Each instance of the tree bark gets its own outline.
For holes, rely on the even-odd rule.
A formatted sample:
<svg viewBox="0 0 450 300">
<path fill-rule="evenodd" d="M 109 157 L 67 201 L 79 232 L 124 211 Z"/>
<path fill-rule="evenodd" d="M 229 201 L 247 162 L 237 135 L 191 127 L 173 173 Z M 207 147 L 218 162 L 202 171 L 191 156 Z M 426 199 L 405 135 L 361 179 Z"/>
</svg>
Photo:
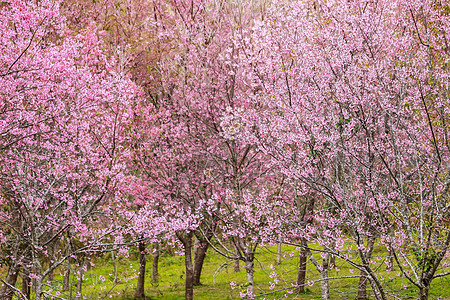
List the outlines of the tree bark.
<svg viewBox="0 0 450 300">
<path fill-rule="evenodd" d="M 43 279 L 39 276 L 35 281 L 35 300 L 43 300 L 42 295 L 43 289 L 42 291 L 43 283 Z"/>
<path fill-rule="evenodd" d="M 185 289 L 185 300 L 193 300 L 193 293 L 194 271 L 192 257 L 192 244 L 193 234 L 194 233 L 190 232 L 189 233 L 185 233 L 184 236 L 177 235 L 183 244 L 184 248 L 185 256 L 185 266 L 186 270 Z"/>
<path fill-rule="evenodd" d="M 240 262 L 239 258 L 236 258 L 234 261 L 234 272 L 240 272 Z M 239 254 L 238 249 L 235 249 L 236 257 L 239 257 Z"/>
<path fill-rule="evenodd" d="M 359 286 L 358 284 L 357 300 L 367 300 L 367 285 L 368 277 L 367 279 L 368 274 L 365 270 L 361 270 L 360 275 Z M 367 261 L 370 261 L 373 250 L 375 239 L 376 238 L 369 238 L 367 245 L 367 251 L 365 255 Z"/>
<path fill-rule="evenodd" d="M 153 259 L 152 270 L 152 280 L 155 284 L 156 283 L 159 281 L 159 275 L 158 268 L 160 251 L 159 248 L 159 243 L 155 242 L 154 245 Z"/>
<path fill-rule="evenodd" d="M 69 291 L 70 285 L 70 281 L 71 265 L 70 258 L 68 258 L 66 262 L 64 274 L 63 281 L 63 291 Z"/>
<path fill-rule="evenodd" d="M 195 249 L 194 256 L 194 283 L 193 281 L 194 286 L 196 286 L 201 285 L 200 281 L 202 268 L 203 266 L 204 260 L 206 256 L 208 248 L 208 243 L 205 241 L 200 240 L 198 247 Z"/>
<path fill-rule="evenodd" d="M 52 265 L 53 261 L 55 258 L 55 254 L 57 250 L 58 242 L 56 241 L 49 246 L 49 258 L 48 256 L 49 262 L 49 267 Z M 49 284 L 54 281 L 54 269 L 51 269 L 47 276 L 47 281 Z"/>
<path fill-rule="evenodd" d="M 389 247 L 389 251 L 388 266 L 389 269 L 392 269 L 394 265 L 394 253 L 392 247 Z"/>
<path fill-rule="evenodd" d="M 301 242 L 301 249 L 299 261 L 299 268 L 297 282 L 297 288 L 296 292 L 299 293 L 304 293 L 305 291 L 306 275 L 307 257 L 308 259 L 307 243 L 306 239 L 302 239 Z"/>
<path fill-rule="evenodd" d="M 330 299 L 329 284 L 328 274 L 329 270 L 329 258 L 330 254 L 326 253 L 324 259 L 323 257 L 322 265 L 322 269 L 320 273 L 321 281 L 321 298 L 322 300 L 326 300 Z"/>
<path fill-rule="evenodd" d="M 245 263 L 246 274 L 247 284 L 247 294 L 249 297 L 250 299 L 254 294 L 254 275 L 253 277 L 254 271 L 254 265 L 253 260 L 246 260 Z"/>
<path fill-rule="evenodd" d="M 114 284 L 117 284 L 118 282 L 118 275 L 117 270 L 116 259 L 115 252 L 113 251 L 111 252 L 111 256 L 114 272 Z"/>
<path fill-rule="evenodd" d="M 31 290 L 30 285 L 31 281 L 29 275 L 29 271 L 27 271 L 24 269 L 22 273 L 22 288 L 21 290 L 24 295 L 25 295 L 26 299 L 30 299 L 31 295 Z"/>
<path fill-rule="evenodd" d="M 16 285 L 18 275 L 20 268 L 17 262 L 13 261 L 9 267 L 8 270 L 7 276 L 5 280 L 7 284 L 3 283 L 3 285 L 1 289 L 0 290 L 0 299 L 5 300 L 11 300 L 14 294 L 14 290 L 7 285 L 8 284 L 12 286 Z"/>
<path fill-rule="evenodd" d="M 48 274 L 47 282 L 50 283 L 53 281 L 54 281 L 54 270 L 51 270 Z"/>
<path fill-rule="evenodd" d="M 421 300 L 428 300 L 429 296 L 429 290 L 430 286 L 428 285 L 426 285 L 419 289 L 419 295 L 418 299 Z"/>
<path fill-rule="evenodd" d="M 139 272 L 138 279 L 135 296 L 136 299 L 145 299 L 145 277 L 146 259 L 145 255 L 146 245 L 142 240 L 138 245 L 139 249 Z"/>
<path fill-rule="evenodd" d="M 367 273 L 363 270 L 361 270 L 360 275 L 361 276 L 359 280 L 357 296 L 356 300 L 367 300 L 367 280 L 368 280 L 366 276 L 367 276 Z"/>
<path fill-rule="evenodd" d="M 301 251 L 300 255 L 299 268 L 297 282 L 297 292 L 305 292 L 306 272 L 306 265 L 308 257 L 307 242 L 306 238 L 301 238 Z M 314 213 L 315 198 L 312 196 L 307 198 L 302 216 L 302 221 L 309 225 L 312 221 L 312 217 Z"/>
<path fill-rule="evenodd" d="M 81 300 L 82 298 L 82 284 L 84 272 L 84 258 L 81 258 L 79 259 L 77 283 L 76 288 L 76 292 L 75 299 L 77 300 Z"/>
</svg>

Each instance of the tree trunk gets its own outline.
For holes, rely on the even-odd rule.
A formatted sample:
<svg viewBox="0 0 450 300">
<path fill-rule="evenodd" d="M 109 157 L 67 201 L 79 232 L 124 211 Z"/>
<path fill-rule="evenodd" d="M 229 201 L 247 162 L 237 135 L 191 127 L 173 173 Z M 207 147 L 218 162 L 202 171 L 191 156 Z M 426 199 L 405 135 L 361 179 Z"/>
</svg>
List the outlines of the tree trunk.
<svg viewBox="0 0 450 300">
<path fill-rule="evenodd" d="M 245 261 L 246 276 L 247 280 L 247 295 L 250 297 L 248 298 L 252 298 L 254 294 L 254 280 L 253 276 L 254 270 L 254 265 L 253 260 L 249 260 Z"/>
<path fill-rule="evenodd" d="M 118 282 L 118 277 L 116 261 L 115 252 L 113 251 L 111 252 L 111 256 L 114 272 L 114 284 L 117 284 Z"/>
<path fill-rule="evenodd" d="M 54 281 L 54 270 L 52 269 L 48 274 L 47 282 L 50 283 L 53 281 Z"/>
<path fill-rule="evenodd" d="M 8 284 L 12 286 L 15 286 L 20 268 L 16 261 L 12 261 L 10 267 L 9 265 L 7 276 L 5 280 L 7 284 L 3 283 L 3 285 L 1 289 L 0 290 L 0 299 L 5 300 L 11 300 L 14 294 L 14 290 L 7 285 Z"/>
<path fill-rule="evenodd" d="M 79 258 L 78 273 L 76 288 L 76 292 L 75 299 L 77 300 L 81 300 L 82 298 L 82 284 L 84 272 L 84 258 L 81 258 L 80 260 Z"/>
<path fill-rule="evenodd" d="M 136 299 L 145 299 L 145 277 L 146 259 L 145 255 L 146 245 L 142 240 L 140 243 L 139 241 L 139 272 L 137 286 L 135 296 Z"/>
<path fill-rule="evenodd" d="M 420 287 L 418 300 L 428 300 L 429 294 L 429 290 L 430 286 L 428 285 L 421 288 Z"/>
<path fill-rule="evenodd" d="M 368 277 L 367 279 L 368 274 L 365 270 L 361 270 L 360 275 L 359 286 L 358 284 L 357 300 L 367 300 L 367 285 Z M 375 242 L 375 238 L 369 238 L 367 245 L 367 251 L 365 255 L 366 261 L 370 261 L 373 250 L 374 242 Z"/>
<path fill-rule="evenodd" d="M 366 290 L 367 286 L 367 282 L 368 278 L 367 277 L 366 278 L 367 274 L 364 270 L 361 270 L 360 275 L 359 283 L 358 285 L 357 300 L 367 300 L 367 294 Z"/>
<path fill-rule="evenodd" d="M 29 271 L 23 270 L 22 275 L 22 288 L 21 290 L 24 295 L 25 295 L 26 299 L 30 299 L 31 294 L 31 290 L 30 285 L 31 281 L 29 275 Z"/>
<path fill-rule="evenodd" d="M 159 243 L 155 242 L 154 245 L 153 259 L 152 270 L 152 280 L 155 284 L 156 283 L 159 281 L 159 275 L 158 268 L 160 251 L 159 248 Z"/>
<path fill-rule="evenodd" d="M 326 300 L 330 299 L 329 284 L 328 274 L 329 270 L 329 258 L 330 254 L 326 253 L 325 257 L 323 258 L 322 265 L 322 269 L 320 273 L 321 281 L 321 298 L 322 300 Z"/>
<path fill-rule="evenodd" d="M 301 238 L 301 249 L 299 265 L 299 271 L 297 281 L 297 292 L 305 292 L 306 272 L 306 266 L 308 258 L 307 241 L 305 238 Z M 307 224 L 311 224 L 314 211 L 315 200 L 314 196 L 312 196 L 307 198 L 302 216 L 302 220 Z"/>
<path fill-rule="evenodd" d="M 190 233 L 186 233 L 184 238 L 182 238 L 182 242 L 184 246 L 185 256 L 186 279 L 185 280 L 185 300 L 193 300 L 193 291 L 194 273 L 192 257 L 192 246 L 193 232 L 188 232 Z"/>
<path fill-rule="evenodd" d="M 240 262 L 239 258 L 236 258 L 234 261 L 234 272 L 240 272 Z M 235 249 L 236 257 L 239 257 L 239 253 L 237 249 L 237 248 Z"/>
<path fill-rule="evenodd" d="M 392 247 L 389 247 L 389 252 L 388 257 L 389 255 L 388 262 L 388 267 L 391 271 L 393 269 L 394 263 L 394 252 Z"/>
<path fill-rule="evenodd" d="M 336 266 L 336 259 L 335 255 L 330 253 L 329 258 L 329 269 L 335 268 Z M 333 253 L 334 252 L 336 247 L 335 246 L 335 242 L 332 242 L 330 246 L 331 246 L 330 251 L 331 249 Z"/>
<path fill-rule="evenodd" d="M 49 248 L 49 258 L 48 256 L 49 262 L 49 269 L 52 264 L 54 259 L 55 259 L 55 254 L 58 244 L 59 243 L 55 242 L 51 244 Z M 49 273 L 48 272 L 47 283 L 52 284 L 50 283 L 54 281 L 54 269 L 51 269 Z"/>
<path fill-rule="evenodd" d="M 277 245 L 277 252 L 276 261 L 276 265 L 280 265 L 281 263 L 281 255 L 282 257 L 281 250 L 281 242 L 278 242 Z"/>
<path fill-rule="evenodd" d="M 42 279 L 40 275 L 35 281 L 35 300 L 41 300 L 43 299 L 42 296 L 43 279 Z"/>
<path fill-rule="evenodd" d="M 304 293 L 305 291 L 306 273 L 307 259 L 308 255 L 307 248 L 307 243 L 306 239 L 302 239 L 301 242 L 301 249 L 299 261 L 299 268 L 297 282 L 297 293 Z"/>
<path fill-rule="evenodd" d="M 70 281 L 71 265 L 70 258 L 68 258 L 66 262 L 64 274 L 63 281 L 63 291 L 69 291 L 70 285 Z"/>
<path fill-rule="evenodd" d="M 193 281 L 194 286 L 196 286 L 201 285 L 200 281 L 202 268 L 203 266 L 204 260 L 206 256 L 208 248 L 208 243 L 205 241 L 200 241 L 200 242 L 194 253 L 194 283 Z"/>
</svg>

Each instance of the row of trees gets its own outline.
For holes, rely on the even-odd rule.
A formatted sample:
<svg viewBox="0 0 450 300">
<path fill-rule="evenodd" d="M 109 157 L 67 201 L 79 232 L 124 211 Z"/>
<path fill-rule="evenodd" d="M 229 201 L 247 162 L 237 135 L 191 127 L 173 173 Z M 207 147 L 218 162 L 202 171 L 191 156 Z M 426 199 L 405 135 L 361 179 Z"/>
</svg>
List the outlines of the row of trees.
<svg viewBox="0 0 450 300">
<path fill-rule="evenodd" d="M 418 299 L 427 299 L 432 279 L 449 275 L 446 261 L 450 244 L 448 191 L 450 187 L 448 126 L 449 110 L 449 59 L 448 32 L 450 21 L 448 4 L 437 0 L 415 1 L 263 1 L 158 0 L 154 1 L 43 1 L 5 1 L 0 4 L 1 35 L 0 68 L 0 236 L 2 256 L 9 268 L 0 296 L 8 300 L 15 294 L 28 299 L 31 291 L 15 288 L 20 269 L 26 282 L 33 278 L 36 299 L 66 296 L 45 284 L 55 271 L 76 261 L 81 279 L 85 258 L 108 251 L 126 251 L 127 247 L 139 246 L 141 264 L 137 297 L 143 298 L 146 245 L 167 239 L 184 250 L 186 269 L 186 299 L 193 299 L 193 286 L 199 284 L 203 261 L 209 247 L 231 260 L 244 261 L 248 281 L 246 297 L 253 298 L 253 270 L 258 245 L 281 242 L 300 246 L 301 256 L 296 291 L 304 290 L 307 258 L 311 260 L 319 272 L 323 299 L 329 299 L 329 271 L 332 259 L 340 258 L 360 271 L 358 299 L 366 299 L 366 288 L 369 283 L 376 299 L 387 299 L 390 292 L 379 273 L 380 264 L 395 265 L 418 290 Z M 370 259 L 375 246 L 385 249 L 393 259 L 377 263 Z M 353 245 L 358 251 L 357 257 L 351 257 L 346 250 Z M 81 298 L 81 284 L 76 295 Z"/>
</svg>

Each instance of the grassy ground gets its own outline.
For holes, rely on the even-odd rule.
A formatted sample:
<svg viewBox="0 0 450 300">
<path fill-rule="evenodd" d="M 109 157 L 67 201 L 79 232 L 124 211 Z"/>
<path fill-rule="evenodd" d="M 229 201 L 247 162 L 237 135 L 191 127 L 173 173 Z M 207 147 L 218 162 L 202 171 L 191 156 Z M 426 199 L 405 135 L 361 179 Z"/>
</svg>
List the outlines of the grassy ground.
<svg viewBox="0 0 450 300">
<path fill-rule="evenodd" d="M 107 255 L 94 261 L 94 266 L 88 268 L 85 274 L 83 284 L 84 299 L 105 299 L 128 300 L 134 299 L 134 293 L 137 281 L 136 275 L 138 268 L 136 253 L 131 253 L 130 257 L 121 257 L 116 259 L 116 264 L 120 280 L 114 285 L 114 270 L 111 255 Z M 226 259 L 210 250 L 205 261 L 202 277 L 202 285 L 194 288 L 194 299 L 239 299 L 240 286 L 245 284 L 245 270 L 241 262 L 241 272 L 235 274 L 233 262 L 227 263 Z M 275 247 L 260 248 L 255 265 L 255 290 L 257 294 L 263 294 L 275 291 L 280 288 L 290 287 L 297 277 L 298 257 L 298 251 L 293 247 L 283 246 L 282 251 L 284 256 L 281 265 L 275 267 Z M 167 300 L 184 299 L 184 257 L 165 254 L 160 257 L 160 280 L 158 284 L 151 284 L 151 256 L 148 257 L 146 277 L 146 294 L 150 299 Z M 415 299 L 418 291 L 404 278 L 400 276 L 397 269 L 387 273 L 383 268 L 381 272 L 386 286 L 400 296 L 392 299 Z M 354 299 L 359 278 L 333 279 L 330 284 L 331 299 Z M 286 294 L 286 291 L 270 294 L 260 298 L 271 299 L 320 299 L 320 281 L 307 286 L 306 293 L 298 294 Z M 433 281 L 430 295 L 430 299 L 450 299 L 450 279 L 442 278 Z M 330 271 L 329 277 L 350 276 L 358 275 L 358 270 L 354 270 L 342 261 L 336 260 L 337 268 Z M 320 276 L 311 263 L 308 267 L 307 280 L 317 280 Z M 275 281 L 268 275 L 273 272 L 277 273 L 279 283 L 274 290 L 270 290 L 270 282 Z M 55 274 L 55 280 L 52 284 L 55 288 L 62 285 L 62 274 Z M 374 261 L 383 261 L 383 253 L 374 250 Z M 234 289 L 230 288 L 230 282 L 234 282 L 238 286 Z"/>
</svg>

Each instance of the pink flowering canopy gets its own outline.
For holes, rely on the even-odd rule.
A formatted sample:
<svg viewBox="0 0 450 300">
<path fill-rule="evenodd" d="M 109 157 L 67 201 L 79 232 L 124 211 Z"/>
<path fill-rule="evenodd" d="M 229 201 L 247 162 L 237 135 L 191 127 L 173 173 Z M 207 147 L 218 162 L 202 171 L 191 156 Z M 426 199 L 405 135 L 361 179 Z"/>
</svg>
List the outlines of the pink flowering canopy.
<svg viewBox="0 0 450 300">
<path fill-rule="evenodd" d="M 0 255 L 13 267 L 29 270 L 36 283 L 36 300 L 54 293 L 43 285 L 43 280 L 64 262 L 110 250 L 126 252 L 128 246 L 138 243 L 140 248 L 163 237 L 183 249 L 186 260 L 186 299 L 193 298 L 191 250 L 196 239 L 204 250 L 210 246 L 228 259 L 245 261 L 248 286 L 242 297 L 253 297 L 253 263 L 258 245 L 282 242 L 299 246 L 321 275 L 322 299 L 327 299 L 328 261 L 332 255 L 355 267 L 368 280 L 377 299 L 387 299 L 389 288 L 379 270 L 390 270 L 394 262 L 406 278 L 419 289 L 419 299 L 427 299 L 432 279 L 448 275 L 450 162 L 449 121 L 449 39 L 450 17 L 448 3 L 440 0 L 259 1 L 224 2 L 208 0 L 105 1 L 4 1 L 0 3 L 0 220 Z M 392 261 L 376 262 L 370 257 L 375 246 L 390 254 Z M 314 258 L 313 249 L 321 253 L 322 265 Z M 356 258 L 348 255 L 355 248 Z"/>
<path fill-rule="evenodd" d="M 261 91 L 251 98 L 261 107 L 253 109 L 240 108 L 231 110 L 223 118 L 228 134 L 246 139 L 271 155 L 286 176 L 296 181 L 302 193 L 321 198 L 321 203 L 314 215 L 316 227 L 301 229 L 308 238 L 317 241 L 338 255 L 343 249 L 343 240 L 353 239 L 359 249 L 364 250 L 364 239 L 377 238 L 393 251 L 403 274 L 422 291 L 427 290 L 431 280 L 437 276 L 440 261 L 447 256 L 450 238 L 448 230 L 442 227 L 448 218 L 449 160 L 448 128 L 449 98 L 448 46 L 447 39 L 450 18 L 438 2 L 367 1 L 329 1 L 321 3 L 306 1 L 302 2 L 279 3 L 270 9 L 265 22 L 256 23 L 249 59 L 255 67 L 248 81 L 260 87 Z M 434 257 L 429 267 L 424 267 L 424 261 L 417 263 L 409 257 L 409 251 L 413 251 L 418 260 Z M 379 285 L 379 297 L 385 297 Z M 344 228 L 351 236 L 343 233 Z"/>
<path fill-rule="evenodd" d="M 31 263 L 28 257 L 19 258 L 22 264 L 28 261 L 27 267 L 40 281 L 52 270 L 65 260 L 70 253 L 62 249 L 52 258 L 52 263 L 46 271 L 36 260 L 39 256 L 48 256 L 51 247 L 59 240 L 66 237 L 70 240 L 75 238 L 81 243 L 78 250 L 83 251 L 92 246 L 98 247 L 109 230 L 94 225 L 100 205 L 107 205 L 114 197 L 115 186 L 123 176 L 125 154 L 129 151 L 126 138 L 133 99 L 139 94 L 136 86 L 121 73 L 117 71 L 113 61 L 107 59 L 102 50 L 102 44 L 93 28 L 88 28 L 81 34 L 73 34 L 65 25 L 64 19 L 59 13 L 59 3 L 54 1 L 8 1 L 2 3 L 0 14 L 1 31 L 0 52 L 0 147 L 1 183 L 0 198 L 2 209 L 0 236 L 6 248 L 21 244 L 23 253 L 30 253 Z M 37 290 L 37 299 L 41 297 L 42 290 Z"/>
</svg>

